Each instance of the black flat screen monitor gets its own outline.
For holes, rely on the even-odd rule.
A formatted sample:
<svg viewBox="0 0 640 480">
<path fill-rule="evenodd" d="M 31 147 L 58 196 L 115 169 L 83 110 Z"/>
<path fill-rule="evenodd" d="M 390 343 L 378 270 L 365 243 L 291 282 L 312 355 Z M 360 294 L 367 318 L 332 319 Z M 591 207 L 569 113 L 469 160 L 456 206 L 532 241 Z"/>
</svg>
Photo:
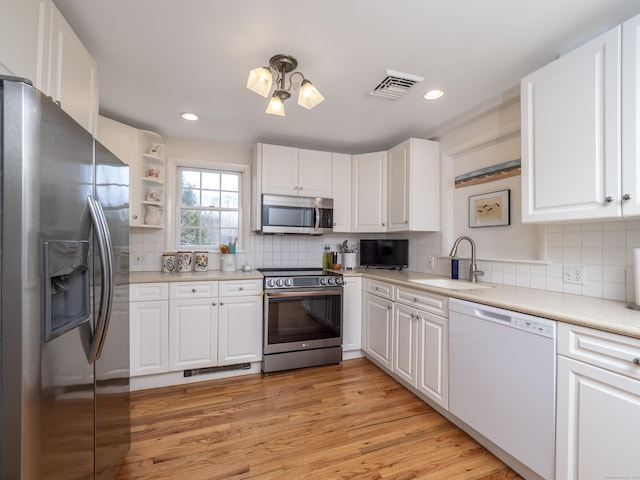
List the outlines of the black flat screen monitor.
<svg viewBox="0 0 640 480">
<path fill-rule="evenodd" d="M 408 268 L 408 239 L 360 239 L 360 265 L 368 267 L 389 268 Z"/>
</svg>

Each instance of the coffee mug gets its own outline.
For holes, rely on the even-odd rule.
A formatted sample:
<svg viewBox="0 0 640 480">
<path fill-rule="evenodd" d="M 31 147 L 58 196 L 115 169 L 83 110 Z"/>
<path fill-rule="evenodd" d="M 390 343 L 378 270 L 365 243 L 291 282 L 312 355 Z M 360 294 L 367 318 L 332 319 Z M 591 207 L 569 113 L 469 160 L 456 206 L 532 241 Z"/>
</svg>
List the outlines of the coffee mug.
<svg viewBox="0 0 640 480">
<path fill-rule="evenodd" d="M 178 272 L 188 272 L 192 270 L 193 256 L 192 252 L 177 252 L 177 268 Z"/>
<path fill-rule="evenodd" d="M 147 169 L 147 175 L 148 177 L 157 179 L 159 176 L 159 171 L 157 168 L 151 167 Z"/>
<path fill-rule="evenodd" d="M 150 149 L 149 152 L 149 153 L 154 155 L 159 156 L 161 151 L 161 144 L 152 144 Z"/>
</svg>

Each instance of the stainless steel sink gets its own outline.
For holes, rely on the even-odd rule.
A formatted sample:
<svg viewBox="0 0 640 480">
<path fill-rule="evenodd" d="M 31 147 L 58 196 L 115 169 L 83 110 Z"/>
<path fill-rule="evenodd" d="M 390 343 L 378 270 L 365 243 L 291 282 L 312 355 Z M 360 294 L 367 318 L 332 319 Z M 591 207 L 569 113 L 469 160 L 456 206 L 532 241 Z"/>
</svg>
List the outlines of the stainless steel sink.
<svg viewBox="0 0 640 480">
<path fill-rule="evenodd" d="M 479 289 L 494 288 L 490 285 L 479 283 L 473 283 L 463 280 L 456 280 L 445 278 L 432 278 L 428 279 L 410 279 L 409 282 L 418 283 L 424 285 L 455 290 Z"/>
</svg>

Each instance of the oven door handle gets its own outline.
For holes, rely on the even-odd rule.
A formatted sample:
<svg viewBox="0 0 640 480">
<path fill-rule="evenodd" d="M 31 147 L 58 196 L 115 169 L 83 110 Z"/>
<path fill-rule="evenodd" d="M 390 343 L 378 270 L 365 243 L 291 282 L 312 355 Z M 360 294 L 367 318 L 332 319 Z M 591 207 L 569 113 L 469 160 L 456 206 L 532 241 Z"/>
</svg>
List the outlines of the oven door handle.
<svg viewBox="0 0 640 480">
<path fill-rule="evenodd" d="M 317 290 L 309 291 L 288 291 L 266 292 L 266 296 L 270 298 L 285 298 L 307 296 L 313 296 L 342 295 L 343 293 L 342 288 L 338 288 L 336 289 Z"/>
<path fill-rule="evenodd" d="M 319 205 L 314 205 L 315 209 L 315 221 L 314 230 L 316 233 L 319 229 L 320 225 L 320 209 Z"/>
</svg>

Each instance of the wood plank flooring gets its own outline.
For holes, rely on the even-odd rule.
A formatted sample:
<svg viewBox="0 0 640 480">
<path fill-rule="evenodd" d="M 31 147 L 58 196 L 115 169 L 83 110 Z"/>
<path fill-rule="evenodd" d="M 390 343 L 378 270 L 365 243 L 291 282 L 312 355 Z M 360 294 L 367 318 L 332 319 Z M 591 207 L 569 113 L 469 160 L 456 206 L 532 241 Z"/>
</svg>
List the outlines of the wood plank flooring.
<svg viewBox="0 0 640 480">
<path fill-rule="evenodd" d="M 261 375 L 257 374 L 195 384 L 132 393 L 132 445 L 117 480 L 186 479 L 193 480 L 238 479 L 324 479 L 391 479 L 395 480 L 428 479 L 492 480 L 521 478 L 466 434 L 365 359 L 355 359 L 334 365 Z"/>
</svg>

